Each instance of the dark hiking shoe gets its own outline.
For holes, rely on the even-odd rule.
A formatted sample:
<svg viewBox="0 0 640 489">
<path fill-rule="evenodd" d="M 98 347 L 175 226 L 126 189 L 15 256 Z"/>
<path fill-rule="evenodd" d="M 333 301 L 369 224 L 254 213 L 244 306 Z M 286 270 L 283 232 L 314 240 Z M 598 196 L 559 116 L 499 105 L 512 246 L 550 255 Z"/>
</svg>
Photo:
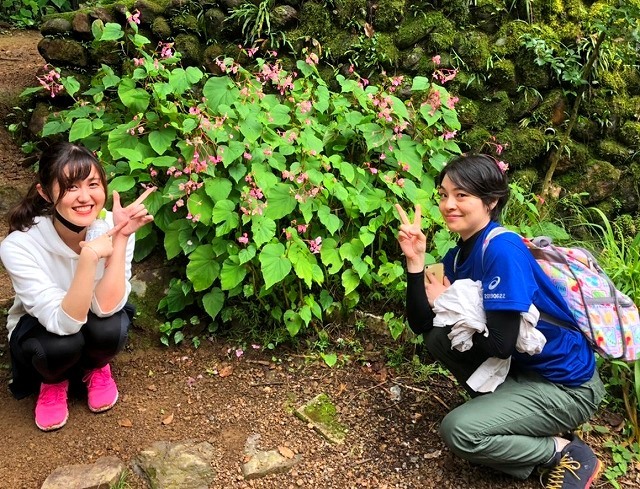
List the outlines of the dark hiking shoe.
<svg viewBox="0 0 640 489">
<path fill-rule="evenodd" d="M 544 488 L 549 489 L 588 489 L 597 478 L 601 469 L 601 463 L 597 458 L 594 452 L 577 436 L 573 436 L 571 442 L 558 454 L 554 458 L 555 465 L 551 467 L 543 467 L 540 469 L 541 473 L 540 480 Z"/>
</svg>

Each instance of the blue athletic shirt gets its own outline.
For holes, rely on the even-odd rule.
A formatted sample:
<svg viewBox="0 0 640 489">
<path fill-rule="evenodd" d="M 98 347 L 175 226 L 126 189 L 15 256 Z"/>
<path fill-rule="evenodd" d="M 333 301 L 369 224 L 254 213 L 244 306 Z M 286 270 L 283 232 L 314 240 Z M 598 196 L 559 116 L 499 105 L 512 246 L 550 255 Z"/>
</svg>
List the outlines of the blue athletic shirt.
<svg viewBox="0 0 640 489">
<path fill-rule="evenodd" d="M 500 224 L 492 221 L 480 234 L 467 258 L 454 269 L 454 263 L 459 247 L 455 247 L 446 254 L 443 260 L 446 275 L 453 284 L 454 280 L 467 278 L 482 283 L 484 307 L 486 311 L 508 311 L 527 312 L 532 303 L 541 312 L 566 323 L 577 324 L 564 300 L 535 260 L 518 235 L 514 233 L 504 233 L 492 238 L 482 258 L 482 245 L 488 233 Z M 572 387 L 576 387 L 591 379 L 595 370 L 595 357 L 593 351 L 580 331 L 558 326 L 540 320 L 536 327 L 546 337 L 547 342 L 541 353 L 534 355 L 514 351 L 512 358 L 514 366 L 533 370 L 552 382 Z"/>
</svg>

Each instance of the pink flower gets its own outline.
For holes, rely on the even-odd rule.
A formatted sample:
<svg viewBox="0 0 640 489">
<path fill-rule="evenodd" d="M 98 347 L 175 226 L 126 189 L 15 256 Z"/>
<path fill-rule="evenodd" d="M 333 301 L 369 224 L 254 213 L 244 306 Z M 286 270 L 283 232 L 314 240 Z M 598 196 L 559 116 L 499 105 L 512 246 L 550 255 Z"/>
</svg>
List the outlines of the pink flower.
<svg viewBox="0 0 640 489">
<path fill-rule="evenodd" d="M 322 244 L 322 238 L 318 237 L 313 240 L 309 242 L 310 251 L 314 254 L 316 254 L 320 253 Z"/>
<path fill-rule="evenodd" d="M 432 57 L 432 62 L 436 65 L 440 65 L 441 63 L 441 57 L 440 55 L 436 55 Z"/>
<path fill-rule="evenodd" d="M 445 140 L 449 140 L 453 138 L 454 138 L 457 133 L 457 130 L 453 130 L 455 131 L 446 131 L 443 133 L 443 137 Z"/>
<path fill-rule="evenodd" d="M 497 164 L 500 170 L 503 174 L 509 169 L 509 165 L 503 161 L 497 161 Z"/>
<path fill-rule="evenodd" d="M 244 244 L 246 245 L 249 241 L 247 233 L 243 233 L 243 235 L 237 239 L 239 243 Z"/>
<path fill-rule="evenodd" d="M 138 25 L 140 24 L 140 12 L 139 10 L 135 10 L 135 12 L 127 17 L 127 22 L 131 24 L 132 23 Z"/>
</svg>

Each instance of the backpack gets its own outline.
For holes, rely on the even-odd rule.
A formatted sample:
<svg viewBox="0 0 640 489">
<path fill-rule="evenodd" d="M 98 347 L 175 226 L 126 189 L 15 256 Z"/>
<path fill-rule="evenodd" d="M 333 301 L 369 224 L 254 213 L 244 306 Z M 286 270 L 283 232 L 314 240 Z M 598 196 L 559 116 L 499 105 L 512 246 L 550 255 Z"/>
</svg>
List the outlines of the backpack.
<svg viewBox="0 0 640 489">
<path fill-rule="evenodd" d="M 640 358 L 640 319 L 638 308 L 630 298 L 618 290 L 590 252 L 581 248 L 567 248 L 554 246 L 550 238 L 542 236 L 531 239 L 521 238 L 544 272 L 559 291 L 575 318 L 578 328 L 584 335 L 593 349 L 606 359 L 619 359 L 632 362 Z M 500 234 L 511 231 L 503 227 L 497 227 L 489 232 L 482 245 L 482 257 L 491 239 Z M 565 323 L 541 312 L 541 319 L 558 326 L 575 329 L 575 325 Z"/>
</svg>

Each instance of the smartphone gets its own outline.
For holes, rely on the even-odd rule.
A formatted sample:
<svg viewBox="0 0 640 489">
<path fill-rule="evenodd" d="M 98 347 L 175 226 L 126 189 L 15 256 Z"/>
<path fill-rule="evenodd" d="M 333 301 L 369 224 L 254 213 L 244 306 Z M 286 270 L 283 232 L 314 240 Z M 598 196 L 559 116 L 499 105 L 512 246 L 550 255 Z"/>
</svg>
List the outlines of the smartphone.
<svg viewBox="0 0 640 489">
<path fill-rule="evenodd" d="M 440 283 L 444 283 L 444 265 L 441 263 L 434 263 L 436 264 L 427 265 L 425 269 L 427 272 L 432 273 L 436 276 L 436 280 Z"/>
</svg>

